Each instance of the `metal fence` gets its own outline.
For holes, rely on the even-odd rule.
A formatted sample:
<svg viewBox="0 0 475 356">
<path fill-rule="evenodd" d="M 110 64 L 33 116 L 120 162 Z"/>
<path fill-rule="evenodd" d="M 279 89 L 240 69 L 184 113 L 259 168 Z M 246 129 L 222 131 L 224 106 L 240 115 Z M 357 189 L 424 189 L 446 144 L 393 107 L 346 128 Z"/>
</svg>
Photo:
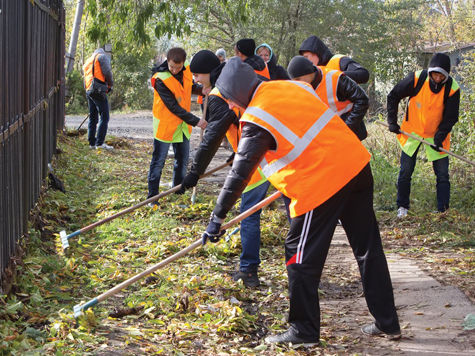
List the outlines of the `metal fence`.
<svg viewBox="0 0 475 356">
<path fill-rule="evenodd" d="M 39 196 L 42 183 L 47 174 L 47 165 L 56 149 L 57 130 L 62 129 L 64 124 L 64 9 L 62 0 L 0 0 L 0 271 L 3 273 L 15 254 L 18 241 L 26 229 L 29 211 L 34 205 Z"/>
</svg>

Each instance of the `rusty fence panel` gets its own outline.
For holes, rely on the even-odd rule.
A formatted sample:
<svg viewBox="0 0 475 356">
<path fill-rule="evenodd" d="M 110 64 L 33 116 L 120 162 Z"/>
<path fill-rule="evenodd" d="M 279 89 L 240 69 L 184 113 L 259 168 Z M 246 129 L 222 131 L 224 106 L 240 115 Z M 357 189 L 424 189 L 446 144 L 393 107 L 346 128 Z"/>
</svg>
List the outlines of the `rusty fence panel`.
<svg viewBox="0 0 475 356">
<path fill-rule="evenodd" d="M 48 172 L 47 167 L 56 149 L 57 132 L 64 127 L 64 22 L 65 14 L 62 0 L 0 0 L 0 272 L 4 273 L 16 251 L 16 246 L 26 229 L 29 212 L 38 199 L 41 187 Z"/>
</svg>

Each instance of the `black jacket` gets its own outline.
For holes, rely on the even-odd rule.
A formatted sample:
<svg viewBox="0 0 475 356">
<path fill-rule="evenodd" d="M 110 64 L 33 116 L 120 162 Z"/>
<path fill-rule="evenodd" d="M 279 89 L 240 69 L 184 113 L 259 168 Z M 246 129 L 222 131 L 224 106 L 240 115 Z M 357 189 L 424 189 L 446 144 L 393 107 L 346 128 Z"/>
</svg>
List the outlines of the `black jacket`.
<svg viewBox="0 0 475 356">
<path fill-rule="evenodd" d="M 415 77 L 414 72 L 412 72 L 396 85 L 387 96 L 387 109 L 388 113 L 387 120 L 389 124 L 397 124 L 397 115 L 399 102 L 404 98 L 415 96 Z M 460 90 L 457 90 L 453 95 L 448 97 L 444 107 L 443 115 L 437 131 L 434 136 L 434 140 L 437 142 L 442 142 L 451 131 L 454 124 L 458 121 L 460 97 Z M 434 93 L 438 93 L 442 90 L 444 90 L 445 84 L 437 84 L 430 79 L 429 80 L 430 90 Z"/>
<path fill-rule="evenodd" d="M 275 149 L 276 143 L 272 135 L 266 130 L 258 126 L 251 123 L 246 123 L 243 127 L 241 135 L 241 139 L 238 147 L 238 151 L 235 155 L 232 167 L 225 181 L 222 189 L 218 197 L 216 206 L 213 212 L 218 218 L 225 218 L 227 214 L 241 195 L 248 183 L 253 173 L 257 168 L 259 164 L 268 150 Z"/>
<path fill-rule="evenodd" d="M 195 154 L 191 168 L 189 173 L 198 175 L 199 176 L 203 174 L 217 151 L 230 126 L 233 125 L 239 126 L 239 119 L 232 110 L 230 110 L 227 102 L 221 98 L 214 95 L 208 97 L 207 120 L 207 125 L 201 142 Z M 213 88 L 225 64 L 224 62 L 210 73 L 210 81 Z M 250 63 L 254 64 L 253 68 L 262 70 L 266 63 L 258 56 L 253 56 L 248 58 L 245 62 L 250 59 Z M 263 78 L 267 81 L 269 79 Z"/>
<path fill-rule="evenodd" d="M 273 53 L 271 58 L 267 63 L 270 75 L 270 80 L 290 80 L 290 78 L 285 68 L 277 64 L 276 58 Z"/>
<path fill-rule="evenodd" d="M 174 114 L 184 121 L 189 125 L 196 126 L 200 119 L 189 111 L 187 111 L 179 105 L 174 95 L 163 82 L 163 81 L 156 77 L 154 88 L 157 92 L 167 108 Z M 166 60 L 161 64 L 152 68 L 152 75 L 158 72 L 164 72 L 168 71 L 168 64 Z M 180 72 L 173 76 L 183 85 L 183 75 L 184 67 Z M 201 87 L 193 83 L 192 92 L 196 94 L 201 95 Z"/>
<path fill-rule="evenodd" d="M 199 176 L 203 174 L 217 151 L 227 131 L 232 124 L 239 125 L 239 119 L 232 110 L 230 110 L 226 101 L 221 98 L 211 94 L 208 99 L 208 105 L 206 119 L 208 123 L 203 135 L 202 140 L 195 154 L 191 168 L 189 172 Z M 223 63 L 210 73 L 210 81 L 212 86 L 214 87 L 217 80 L 225 63 Z"/>
<path fill-rule="evenodd" d="M 254 70 L 260 71 L 266 68 L 266 64 L 263 59 L 259 56 L 258 55 L 254 55 L 245 59 L 244 62 L 250 65 Z M 258 78 L 262 80 L 268 80 L 268 78 L 266 78 L 260 75 L 258 75 Z"/>
<path fill-rule="evenodd" d="M 330 60 L 333 56 L 333 54 L 327 46 L 316 36 L 311 36 L 302 42 L 298 53 L 302 54 L 307 51 L 314 53 L 319 57 L 319 61 L 318 65 L 322 66 L 326 66 Z M 344 72 L 347 76 L 354 80 L 356 83 L 361 84 L 367 83 L 369 79 L 369 74 L 368 70 L 355 61 L 349 57 L 344 56 L 340 60 L 340 70 Z"/>
<path fill-rule="evenodd" d="M 352 109 L 348 112 L 340 116 L 349 127 L 358 137 L 362 142 L 367 136 L 367 131 L 363 120 L 369 106 L 369 100 L 364 90 L 355 82 L 345 75 L 341 75 L 338 81 L 337 88 L 337 96 L 338 100 L 343 101 L 347 100 L 353 103 Z M 318 68 L 315 78 L 311 84 L 314 89 L 319 85 L 322 79 L 322 73 Z"/>
</svg>

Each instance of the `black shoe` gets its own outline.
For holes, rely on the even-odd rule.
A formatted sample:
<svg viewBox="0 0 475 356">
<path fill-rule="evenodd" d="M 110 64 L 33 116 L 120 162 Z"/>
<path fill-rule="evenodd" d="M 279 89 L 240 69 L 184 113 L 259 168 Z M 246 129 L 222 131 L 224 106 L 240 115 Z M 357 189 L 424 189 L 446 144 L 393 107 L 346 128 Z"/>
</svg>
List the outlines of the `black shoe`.
<svg viewBox="0 0 475 356">
<path fill-rule="evenodd" d="M 265 338 L 265 342 L 268 343 L 292 344 L 292 346 L 301 346 L 308 347 L 315 346 L 319 344 L 319 339 L 305 339 L 298 336 L 298 331 L 294 327 L 290 327 L 286 332 L 280 334 L 269 336 Z"/>
<path fill-rule="evenodd" d="M 234 281 L 238 282 L 241 278 L 246 287 L 257 287 L 261 284 L 258 278 L 257 272 L 245 272 L 239 271 L 235 273 L 234 273 L 232 277 Z"/>
<path fill-rule="evenodd" d="M 380 336 L 388 338 L 390 340 L 397 340 L 401 338 L 401 332 L 399 331 L 388 333 L 384 332 L 378 328 L 374 323 L 370 324 L 369 324 L 362 327 L 361 330 L 365 335 L 374 336 Z"/>
</svg>

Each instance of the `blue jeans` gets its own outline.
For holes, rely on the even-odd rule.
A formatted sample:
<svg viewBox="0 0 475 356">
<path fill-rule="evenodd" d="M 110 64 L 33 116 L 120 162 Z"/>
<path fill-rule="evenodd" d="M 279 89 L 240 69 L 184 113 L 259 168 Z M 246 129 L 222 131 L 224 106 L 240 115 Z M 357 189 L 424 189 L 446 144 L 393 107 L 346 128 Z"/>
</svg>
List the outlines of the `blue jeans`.
<svg viewBox="0 0 475 356">
<path fill-rule="evenodd" d="M 400 166 L 400 170 L 398 180 L 397 205 L 398 207 L 403 207 L 409 209 L 410 205 L 410 200 L 409 200 L 411 185 L 411 179 L 416 163 L 417 154 L 420 147 L 420 145 L 412 157 L 403 152 L 401 153 Z M 450 194 L 450 185 L 448 167 L 449 169 L 449 162 L 448 157 L 444 157 L 444 158 L 433 161 L 433 169 L 436 176 L 437 208 L 439 212 L 443 212 L 449 208 Z"/>
<path fill-rule="evenodd" d="M 88 135 L 89 146 L 99 146 L 104 143 L 108 127 L 109 117 L 109 105 L 106 95 L 105 100 L 101 100 L 93 99 L 88 95 L 86 95 L 88 102 L 89 112 Z M 98 121 L 98 114 L 100 114 L 100 118 L 99 125 L 97 132 L 97 139 L 96 136 L 96 129 Z"/>
<path fill-rule="evenodd" d="M 260 216 L 262 209 L 260 209 L 245 219 L 241 223 L 241 238 L 242 252 L 240 256 L 240 271 L 245 272 L 256 272 L 260 263 L 259 253 L 260 249 Z M 242 194 L 241 199 L 241 204 L 240 209 L 241 213 L 255 205 L 264 199 L 270 184 L 267 180 L 266 182 L 258 186 L 253 189 Z"/>
<path fill-rule="evenodd" d="M 154 138 L 154 148 L 148 176 L 148 198 L 157 195 L 159 191 L 160 179 L 170 144 L 172 144 L 174 152 L 173 186 L 181 184 L 185 176 L 189 157 L 189 148 L 190 146 L 189 139 L 183 136 L 183 142 L 171 143 L 160 141 Z"/>
</svg>

